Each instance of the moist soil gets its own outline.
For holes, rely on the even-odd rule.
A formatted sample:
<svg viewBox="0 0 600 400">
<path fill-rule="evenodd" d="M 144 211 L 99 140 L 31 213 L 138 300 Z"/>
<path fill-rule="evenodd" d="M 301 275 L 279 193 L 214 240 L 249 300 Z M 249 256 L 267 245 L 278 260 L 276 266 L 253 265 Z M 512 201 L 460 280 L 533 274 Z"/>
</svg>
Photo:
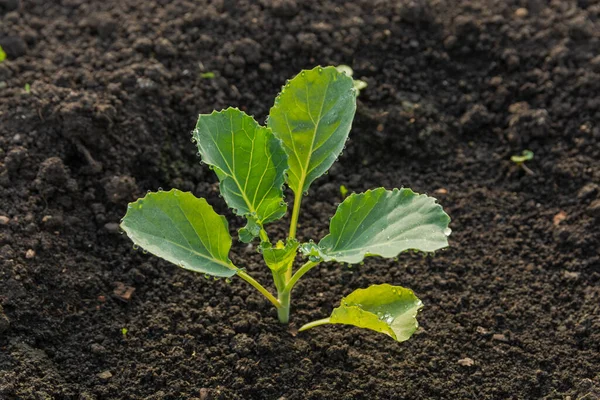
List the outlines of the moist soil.
<svg viewBox="0 0 600 400">
<path fill-rule="evenodd" d="M 596 0 L 439 1 L 435 0 L 304 2 L 293 0 L 229 1 L 106 0 L 102 2 L 1 0 L 0 5 L 0 44 L 9 56 L 0 67 L 0 399 L 600 399 L 600 85 L 600 3 Z M 242 281 L 210 280 L 135 250 L 117 226 L 129 203 L 149 190 L 176 187 L 203 197 L 231 219 L 232 234 L 243 222 L 231 216 L 218 194 L 217 178 L 199 160 L 189 136 L 198 114 L 235 105 L 263 121 L 281 85 L 304 67 L 349 64 L 369 86 L 360 93 L 356 118 L 346 150 L 328 174 L 316 181 L 304 203 L 299 229 L 301 239 L 321 239 L 340 199 L 340 184 L 358 192 L 375 187 L 407 187 L 436 197 L 452 218 L 451 247 L 432 256 L 402 253 L 397 260 L 372 258 L 352 268 L 327 263 L 311 271 L 295 289 L 291 325 L 280 325 L 269 303 Z M 384 282 L 411 287 L 424 302 L 419 329 L 408 342 L 398 343 L 378 333 L 345 326 L 326 326 L 297 334 L 299 325 L 325 316 L 353 289 Z M 271 279 L 254 247 L 235 243 L 232 259 L 264 283 Z M 509 160 L 526 148 L 536 153 L 525 169 Z M 284 238 L 287 219 L 269 226 L 271 237 Z"/>
</svg>

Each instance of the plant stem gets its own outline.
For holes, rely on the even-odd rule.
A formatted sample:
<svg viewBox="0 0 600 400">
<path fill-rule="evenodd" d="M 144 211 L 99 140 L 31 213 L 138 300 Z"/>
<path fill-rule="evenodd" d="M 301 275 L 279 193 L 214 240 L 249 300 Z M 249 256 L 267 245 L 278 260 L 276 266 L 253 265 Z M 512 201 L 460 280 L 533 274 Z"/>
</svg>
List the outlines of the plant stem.
<svg viewBox="0 0 600 400">
<path fill-rule="evenodd" d="M 287 279 L 282 276 L 278 276 L 274 275 L 275 282 L 278 287 L 278 299 L 281 306 L 278 310 L 278 318 L 281 323 L 289 323 L 289 318 L 290 306 L 291 292 L 296 282 L 307 272 L 313 267 L 320 263 L 318 262 L 308 261 L 295 273 L 291 279 Z M 279 288 L 277 282 L 283 283 L 284 288 Z M 291 271 L 293 265 L 289 265 L 288 270 Z"/>
<path fill-rule="evenodd" d="M 261 242 L 270 242 L 270 241 L 266 232 L 263 228 L 261 228 L 260 232 L 259 236 L 260 235 Z"/>
<path fill-rule="evenodd" d="M 331 323 L 330 322 L 330 318 L 326 318 L 318 320 L 306 324 L 301 327 L 298 331 L 300 331 L 298 332 L 306 330 L 322 325 Z"/>
<path fill-rule="evenodd" d="M 280 291 L 279 295 L 279 301 L 281 305 L 278 309 L 278 318 L 281 323 L 289 323 L 290 303 L 290 292 L 285 290 L 281 292 Z"/>
<path fill-rule="evenodd" d="M 288 239 L 295 239 L 297 226 L 302 198 L 303 194 L 300 192 L 295 195 L 293 209 L 291 218 Z M 292 278 L 293 266 L 293 262 L 285 272 L 285 282 L 287 282 Z"/>
<path fill-rule="evenodd" d="M 277 299 L 266 289 L 258 282 L 245 272 L 242 270 L 238 270 L 237 275 L 244 280 L 254 287 L 262 294 L 279 310 L 282 306 L 278 299 Z M 289 304 L 288 307 L 289 310 Z"/>
<path fill-rule="evenodd" d="M 296 194 L 295 196 L 292 214 L 290 225 L 289 233 L 288 237 L 292 239 L 295 238 L 298 219 L 299 217 L 300 207 L 303 195 L 301 191 L 300 193 Z"/>
<path fill-rule="evenodd" d="M 293 276 L 289 279 L 285 288 L 285 291 L 290 292 L 299 279 L 312 268 L 320 263 L 319 261 L 307 261 L 302 267 L 295 272 Z"/>
</svg>

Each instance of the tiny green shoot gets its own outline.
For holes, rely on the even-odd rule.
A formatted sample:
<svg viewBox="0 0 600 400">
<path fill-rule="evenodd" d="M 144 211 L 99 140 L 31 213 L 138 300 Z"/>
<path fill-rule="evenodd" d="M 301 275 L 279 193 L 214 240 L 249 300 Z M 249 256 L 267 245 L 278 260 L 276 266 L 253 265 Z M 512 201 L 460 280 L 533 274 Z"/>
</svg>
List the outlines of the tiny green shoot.
<svg viewBox="0 0 600 400">
<path fill-rule="evenodd" d="M 126 327 L 122 327 L 124 328 L 121 328 L 121 333 L 124 338 L 127 336 L 128 330 Z"/>
<path fill-rule="evenodd" d="M 211 79 L 215 78 L 215 74 L 216 73 L 208 71 L 210 72 L 205 72 L 200 74 L 200 77 L 204 79 Z"/>
<path fill-rule="evenodd" d="M 354 72 L 352 68 L 350 66 L 346 65 L 340 65 L 335 68 L 340 72 L 343 73 L 350 77 L 353 77 Z M 357 97 L 360 92 L 360 90 L 364 89 L 368 86 L 366 82 L 361 80 L 357 80 L 353 79 L 353 85 L 357 92 Z"/>
<path fill-rule="evenodd" d="M 1 45 L 0 48 L 0 63 L 2 63 L 5 59 L 6 61 L 7 55 L 3 49 Z"/>
<path fill-rule="evenodd" d="M 340 189 L 340 193 L 342 198 L 345 199 L 347 197 L 348 191 L 348 190 L 345 185 L 341 185 L 339 189 Z"/>
<path fill-rule="evenodd" d="M 26 83 L 24 87 L 25 92 L 29 94 L 31 91 L 31 87 L 29 83 Z"/>
<path fill-rule="evenodd" d="M 521 155 L 515 155 L 511 156 L 511 161 L 517 165 L 517 166 L 522 168 L 527 174 L 531 175 L 535 175 L 535 173 L 529 168 L 525 165 L 525 162 L 528 161 L 532 160 L 534 157 L 534 153 L 530 150 L 523 150 Z"/>
<path fill-rule="evenodd" d="M 226 218 L 218 214 L 206 200 L 176 189 L 152 192 L 130 204 L 120 225 L 134 243 L 134 248 L 140 248 L 188 270 L 228 280 L 234 276 L 241 278 L 263 295 L 275 307 L 280 323 L 289 323 L 292 291 L 301 278 L 320 263 L 361 264 L 366 257 L 377 256 L 393 258 L 406 251 L 433 252 L 448 246 L 450 219 L 434 198 L 414 192 L 407 188 L 388 190 L 382 187 L 348 195 L 346 187 L 340 186 L 343 199 L 330 221 L 328 234 L 317 243 L 299 241 L 297 235 L 301 213 L 301 204 L 314 181 L 327 172 L 340 155 L 346 143 L 356 109 L 357 89 L 351 77 L 333 67 L 317 67 L 311 70 L 304 70 L 286 83 L 270 111 L 266 125 L 261 125 L 251 116 L 235 108 L 200 115 L 192 137 L 202 159 L 217 175 L 221 196 L 234 213 L 247 222 L 238 232 L 238 240 L 247 243 L 259 240 L 257 247 L 272 275 L 275 294 L 252 276 L 242 261 L 234 264 L 229 257 L 233 241 Z M 348 293 L 330 316 L 302 325 L 300 331 L 327 324 L 346 324 L 381 332 L 398 341 L 408 340 L 418 326 L 416 317 L 423 304 L 410 289 L 386 284 L 377 284 Z M 272 241 L 267 230 L 267 225 L 286 216 L 290 215 L 287 236 Z M 291 215 L 284 199 L 284 183 L 294 193 Z M 304 259 L 300 266 L 295 265 L 298 255 Z"/>
</svg>

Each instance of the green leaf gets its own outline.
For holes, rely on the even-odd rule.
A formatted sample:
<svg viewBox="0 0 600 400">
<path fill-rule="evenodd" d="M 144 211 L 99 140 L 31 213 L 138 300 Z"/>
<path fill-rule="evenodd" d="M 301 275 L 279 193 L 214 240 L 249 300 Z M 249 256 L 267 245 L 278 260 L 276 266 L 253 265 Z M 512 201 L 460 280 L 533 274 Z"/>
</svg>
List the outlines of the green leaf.
<svg viewBox="0 0 600 400">
<path fill-rule="evenodd" d="M 174 189 L 167 192 L 148 193 L 145 197 L 129 204 L 127 212 L 121 223 L 121 227 L 136 245 L 153 254 L 186 269 L 221 277 L 231 277 L 236 273 L 237 269 L 228 258 L 232 240 L 228 230 L 228 224 L 225 217 L 218 215 L 204 198 L 197 198 L 190 193 Z"/>
<path fill-rule="evenodd" d="M 517 164 L 521 164 L 534 158 L 534 154 L 532 151 L 528 150 L 523 150 L 521 155 L 515 155 L 511 156 L 511 161 Z"/>
<path fill-rule="evenodd" d="M 351 78 L 331 67 L 317 67 L 311 70 L 303 71 L 286 84 L 275 101 L 275 105 L 271 108 L 267 126 L 283 141 L 284 148 L 288 156 L 289 169 L 287 173 L 287 183 L 297 196 L 307 191 L 312 182 L 327 171 L 342 152 L 349 133 L 356 108 L 356 92 Z"/>
<path fill-rule="evenodd" d="M 200 115 L 193 135 L 203 161 L 213 167 L 220 181 L 220 190 L 227 203 L 237 215 L 248 217 L 252 216 L 255 220 L 248 225 L 256 223 L 262 228 L 264 224 L 279 219 L 285 214 L 287 206 L 283 200 L 283 191 L 284 175 L 287 168 L 287 157 L 279 139 L 274 136 L 270 129 L 259 125 L 252 117 L 235 108 L 229 108 L 225 110 L 207 115 Z M 257 231 L 251 226 L 247 226 L 243 233 L 244 239 L 248 241 L 248 234 L 253 234 Z"/>
<path fill-rule="evenodd" d="M 280 273 L 286 270 L 290 264 L 294 261 L 299 245 L 298 241 L 294 239 L 288 239 L 285 244 L 281 241 L 278 242 L 274 248 L 271 243 L 265 242 L 261 243 L 261 251 L 266 264 L 273 272 Z"/>
<path fill-rule="evenodd" d="M 324 324 L 346 324 L 369 329 L 386 334 L 399 342 L 408 340 L 419 326 L 416 317 L 423 304 L 411 290 L 400 286 L 394 286 L 387 284 L 373 285 L 365 289 L 358 289 L 342 299 L 340 307 L 334 309 L 330 317 L 326 319 L 310 323 L 302 327 L 300 331 Z"/>
<path fill-rule="evenodd" d="M 357 263 L 367 256 L 395 257 L 402 251 L 411 249 L 427 252 L 434 251 L 448 246 L 447 236 L 452 232 L 448 227 L 450 219 L 433 197 L 417 194 L 407 188 L 390 190 L 379 188 L 362 193 L 349 195 L 340 205 L 330 223 L 330 233 L 317 244 L 309 243 L 302 246 L 302 252 L 310 257 L 319 257 L 325 261 L 335 261 L 351 263 Z"/>
<path fill-rule="evenodd" d="M 248 216 L 247 223 L 245 227 L 238 229 L 238 233 L 240 241 L 244 243 L 249 243 L 256 237 L 260 235 L 261 227 L 253 216 Z"/>
<path fill-rule="evenodd" d="M 1 45 L 0 48 L 0 63 L 4 61 L 7 57 L 7 55 L 3 49 Z"/>
</svg>

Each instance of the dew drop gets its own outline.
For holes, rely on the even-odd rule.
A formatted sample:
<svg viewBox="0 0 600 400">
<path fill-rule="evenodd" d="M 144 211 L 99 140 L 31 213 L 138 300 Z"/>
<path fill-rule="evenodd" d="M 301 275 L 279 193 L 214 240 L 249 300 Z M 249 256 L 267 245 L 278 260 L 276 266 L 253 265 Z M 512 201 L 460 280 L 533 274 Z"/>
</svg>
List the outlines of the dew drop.
<svg viewBox="0 0 600 400">
<path fill-rule="evenodd" d="M 206 273 L 205 275 L 204 273 L 204 278 L 206 279 L 210 279 L 210 275 Z"/>
<path fill-rule="evenodd" d="M 306 75 L 305 71 L 302 71 L 301 74 L 301 76 L 305 76 Z"/>
<path fill-rule="evenodd" d="M 148 251 L 145 249 L 142 250 L 143 254 L 148 254 Z"/>
<path fill-rule="evenodd" d="M 135 244 L 132 246 L 133 250 L 138 250 L 139 248 L 140 247 L 136 244 Z"/>
<path fill-rule="evenodd" d="M 225 281 L 225 283 L 230 284 L 232 283 L 232 280 L 230 278 L 226 278 Z"/>
<path fill-rule="evenodd" d="M 214 281 L 218 281 L 219 279 L 219 277 L 215 276 L 213 278 Z"/>
<path fill-rule="evenodd" d="M 321 67 L 319 67 L 318 70 L 319 73 L 322 73 L 323 72 L 323 68 Z"/>
<path fill-rule="evenodd" d="M 443 235 L 450 236 L 451 232 L 452 234 L 452 229 L 448 227 L 449 228 L 445 228 L 443 232 L 445 234 Z"/>
<path fill-rule="evenodd" d="M 162 187 L 158 187 L 158 191 L 161 192 L 163 191 L 163 188 Z"/>
</svg>

